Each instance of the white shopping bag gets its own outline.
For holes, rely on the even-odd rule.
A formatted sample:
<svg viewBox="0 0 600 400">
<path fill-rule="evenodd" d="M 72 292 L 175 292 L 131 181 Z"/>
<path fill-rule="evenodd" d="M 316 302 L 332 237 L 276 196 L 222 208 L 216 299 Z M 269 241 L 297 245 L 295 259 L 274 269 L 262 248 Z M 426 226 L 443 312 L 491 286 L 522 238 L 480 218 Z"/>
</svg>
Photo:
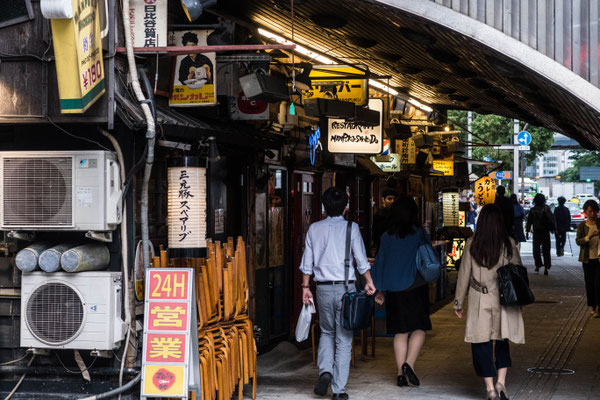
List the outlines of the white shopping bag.
<svg viewBox="0 0 600 400">
<path fill-rule="evenodd" d="M 302 309 L 297 323 L 295 335 L 298 342 L 302 342 L 308 338 L 311 323 L 312 315 L 316 312 L 315 308 L 312 297 L 310 300 L 310 304 L 304 304 Z"/>
</svg>

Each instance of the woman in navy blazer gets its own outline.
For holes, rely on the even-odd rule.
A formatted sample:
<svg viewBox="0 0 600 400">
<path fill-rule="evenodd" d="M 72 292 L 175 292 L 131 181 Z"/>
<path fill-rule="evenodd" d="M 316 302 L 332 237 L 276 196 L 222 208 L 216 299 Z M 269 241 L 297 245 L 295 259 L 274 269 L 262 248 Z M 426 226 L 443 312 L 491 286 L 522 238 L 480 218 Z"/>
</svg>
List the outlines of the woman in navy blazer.
<svg viewBox="0 0 600 400">
<path fill-rule="evenodd" d="M 432 329 L 429 314 L 428 286 L 417 271 L 416 256 L 419 244 L 424 241 L 430 243 L 430 237 L 420 225 L 418 218 L 418 208 L 412 197 L 403 197 L 396 200 L 391 209 L 390 229 L 382 235 L 379 250 L 371 272 L 375 286 L 382 291 L 377 292 L 375 301 L 381 306 L 385 301 L 387 334 L 394 334 L 393 347 L 398 368 L 397 385 L 401 387 L 409 384 L 419 387 L 420 383 L 414 371 L 416 361 L 425 340 L 425 332 Z"/>
</svg>

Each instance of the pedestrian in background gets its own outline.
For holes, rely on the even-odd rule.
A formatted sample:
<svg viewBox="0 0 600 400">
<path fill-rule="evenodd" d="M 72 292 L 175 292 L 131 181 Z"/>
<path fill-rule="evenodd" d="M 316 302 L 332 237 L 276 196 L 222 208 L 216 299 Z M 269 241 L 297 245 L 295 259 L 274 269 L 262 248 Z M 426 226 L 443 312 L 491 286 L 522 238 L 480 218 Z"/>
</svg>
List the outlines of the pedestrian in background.
<svg viewBox="0 0 600 400">
<path fill-rule="evenodd" d="M 511 200 L 505 196 L 506 190 L 504 186 L 498 186 L 496 190 L 496 195 L 495 204 L 499 207 L 503 214 L 504 222 L 506 231 L 509 236 L 514 238 L 513 226 L 514 224 L 514 209 L 513 204 Z"/>
<path fill-rule="evenodd" d="M 517 243 L 519 251 L 521 243 L 526 241 L 524 230 L 524 221 L 525 213 L 523 207 L 519 203 L 516 194 L 511 194 L 510 198 L 513 204 L 514 213 L 513 226 L 514 237 Z"/>
<path fill-rule="evenodd" d="M 313 297 L 309 284 L 310 278 L 314 273 L 314 279 L 317 285 L 317 304 L 321 332 L 318 355 L 319 378 L 314 388 L 314 393 L 321 396 L 326 396 L 330 383 L 333 394 L 333 400 L 344 400 L 349 398 L 345 390 L 349 373 L 353 335 L 353 331 L 342 327 L 342 297 L 345 292 L 345 251 L 348 223 L 343 216 L 349 198 L 344 190 L 334 187 L 323 192 L 322 201 L 327 215 L 326 219 L 312 224 L 307 232 L 305 246 L 300 268 L 303 274 L 302 286 L 303 290 L 302 301 L 308 305 Z M 365 290 L 368 294 L 374 294 L 375 290 L 370 273 L 370 265 L 367 259 L 365 247 L 358 225 L 352 222 L 351 229 L 350 266 L 356 261 L 358 271 L 366 279 Z M 354 269 L 350 267 L 348 292 L 356 291 L 354 283 L 356 279 Z"/>
<path fill-rule="evenodd" d="M 598 215 L 600 208 L 597 202 L 593 200 L 587 200 L 582 208 L 587 219 L 578 225 L 577 230 L 576 242 L 580 247 L 579 261 L 583 263 L 584 276 L 587 298 L 587 302 L 591 309 L 594 318 L 600 318 L 600 250 L 599 242 L 600 222 Z"/>
<path fill-rule="evenodd" d="M 474 196 L 471 194 L 468 199 L 469 203 L 469 210 L 467 213 L 467 224 L 470 225 L 473 231 L 476 229 L 477 206 L 477 203 Z"/>
<path fill-rule="evenodd" d="M 534 206 L 530 210 L 528 216 L 526 225 L 527 237 L 533 227 L 533 252 L 535 264 L 535 272 L 539 272 L 540 268 L 544 265 L 544 275 L 547 275 L 551 267 L 551 256 L 550 252 L 551 248 L 550 233 L 555 231 L 556 227 L 556 223 L 553 215 L 550 209 L 546 204 L 546 197 L 541 193 L 537 193 L 533 201 Z M 540 248 L 543 254 L 544 262 L 542 263 Z"/>
<path fill-rule="evenodd" d="M 390 224 L 391 212 L 390 210 L 392 205 L 398 196 L 398 192 L 394 189 L 389 187 L 383 189 L 381 197 L 381 206 L 375 213 L 373 217 L 372 239 L 373 243 L 373 254 L 377 253 L 379 247 L 382 234 L 386 232 Z"/>
<path fill-rule="evenodd" d="M 461 319 L 463 315 L 465 297 L 468 292 L 468 302 L 465 341 L 471 343 L 473 363 L 476 374 L 484 379 L 487 392 L 486 400 L 507 399 L 506 382 L 508 368 L 512 365 L 509 346 L 509 341 L 518 344 L 525 342 L 523 317 L 519 306 L 500 306 L 497 272 L 498 268 L 507 264 L 522 264 L 514 239 L 510 238 L 505 229 L 503 213 L 498 206 L 489 204 L 483 207 L 478 220 L 478 228 L 472 238 L 468 239 L 463 255 L 458 277 L 454 304 L 455 314 Z M 497 382 L 494 386 L 494 377 L 497 377 Z"/>
<path fill-rule="evenodd" d="M 569 209 L 565 206 L 566 198 L 561 195 L 558 199 L 558 206 L 554 210 L 554 215 L 556 222 L 556 231 L 555 235 L 556 241 L 556 252 L 559 257 L 564 255 L 564 248 L 566 243 L 567 233 L 570 230 L 571 216 Z"/>
<path fill-rule="evenodd" d="M 393 346 L 397 367 L 397 385 L 401 387 L 409 384 L 419 386 L 420 382 L 414 371 L 416 361 L 425 340 L 426 332 L 432 329 L 429 314 L 429 300 L 428 295 L 429 287 L 417 270 L 416 259 L 417 250 L 421 242 L 431 243 L 429 236 L 419 224 L 417 203 L 410 197 L 402 197 L 395 202 L 391 209 L 391 223 L 387 232 L 382 235 L 380 248 L 372 269 L 372 274 L 375 286 L 380 290 L 377 294 L 375 300 L 381 306 L 385 301 L 387 334 L 394 335 Z"/>
</svg>

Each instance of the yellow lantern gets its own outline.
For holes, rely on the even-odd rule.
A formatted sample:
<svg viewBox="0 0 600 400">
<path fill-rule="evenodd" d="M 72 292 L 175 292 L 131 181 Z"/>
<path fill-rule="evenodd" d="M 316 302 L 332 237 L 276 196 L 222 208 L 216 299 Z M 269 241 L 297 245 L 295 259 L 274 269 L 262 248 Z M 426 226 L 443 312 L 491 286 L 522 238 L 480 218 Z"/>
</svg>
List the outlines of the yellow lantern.
<svg viewBox="0 0 600 400">
<path fill-rule="evenodd" d="M 475 182 L 475 188 L 474 195 L 479 206 L 483 206 L 487 204 L 493 204 L 495 201 L 495 185 L 493 180 L 490 177 L 486 176 L 479 179 Z"/>
</svg>

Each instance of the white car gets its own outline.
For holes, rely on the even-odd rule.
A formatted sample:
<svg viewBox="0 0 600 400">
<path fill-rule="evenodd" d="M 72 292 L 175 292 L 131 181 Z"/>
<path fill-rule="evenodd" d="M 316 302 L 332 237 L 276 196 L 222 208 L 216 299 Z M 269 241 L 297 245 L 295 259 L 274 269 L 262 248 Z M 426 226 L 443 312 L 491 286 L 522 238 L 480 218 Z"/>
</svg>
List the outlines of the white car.
<svg viewBox="0 0 600 400">
<path fill-rule="evenodd" d="M 599 200 L 599 199 L 593 195 L 591 194 L 577 194 L 573 197 L 576 198 L 579 202 L 579 204 L 582 208 L 585 203 L 585 202 L 589 200 L 593 200 L 597 202 L 598 204 Z"/>
</svg>

